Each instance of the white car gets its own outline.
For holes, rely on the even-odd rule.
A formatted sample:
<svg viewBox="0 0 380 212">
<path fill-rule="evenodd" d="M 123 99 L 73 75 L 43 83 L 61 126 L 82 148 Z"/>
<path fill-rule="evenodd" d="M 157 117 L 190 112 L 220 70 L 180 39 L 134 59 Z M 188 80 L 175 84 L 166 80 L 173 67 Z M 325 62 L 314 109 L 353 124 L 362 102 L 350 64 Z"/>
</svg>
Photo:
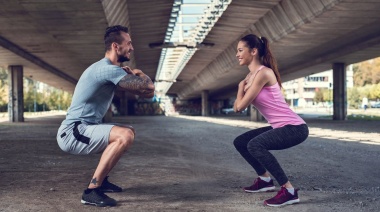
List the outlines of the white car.
<svg viewBox="0 0 380 212">
<path fill-rule="evenodd" d="M 224 108 L 222 109 L 222 113 L 223 113 L 227 115 L 230 113 L 234 113 L 234 109 L 232 108 Z"/>
<path fill-rule="evenodd" d="M 228 115 L 230 113 L 235 113 L 233 108 L 223 108 L 222 111 L 222 113 Z M 247 112 L 247 108 L 240 113 L 245 114 L 247 113 Z"/>
<path fill-rule="evenodd" d="M 373 104 L 372 103 L 371 108 L 380 108 L 380 102 L 377 102 Z"/>
</svg>

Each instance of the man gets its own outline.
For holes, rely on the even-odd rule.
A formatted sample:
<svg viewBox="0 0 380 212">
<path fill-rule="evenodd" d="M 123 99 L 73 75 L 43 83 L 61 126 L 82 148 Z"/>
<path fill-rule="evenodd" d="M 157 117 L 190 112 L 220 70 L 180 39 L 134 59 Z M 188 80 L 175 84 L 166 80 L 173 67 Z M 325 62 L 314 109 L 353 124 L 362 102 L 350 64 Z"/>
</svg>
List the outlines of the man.
<svg viewBox="0 0 380 212">
<path fill-rule="evenodd" d="M 73 154 L 87 154 L 102 153 L 99 163 L 87 188 L 83 193 L 81 201 L 84 204 L 89 204 L 99 206 L 114 206 L 117 204 L 115 200 L 104 194 L 104 192 L 122 192 L 121 188 L 113 184 L 108 181 L 108 174 L 119 160 L 124 152 L 129 149 L 134 139 L 135 133 L 133 127 L 110 124 L 102 124 L 101 121 L 109 108 L 114 94 L 114 90 L 119 87 L 127 91 L 145 98 L 152 98 L 154 95 L 154 85 L 150 78 L 140 70 L 127 67 L 120 68 L 120 63 L 130 60 L 130 55 L 133 50 L 132 42 L 127 27 L 118 25 L 107 28 L 104 37 L 105 47 L 106 53 L 104 58 L 93 64 L 84 71 L 77 84 L 74 93 L 71 105 L 67 113 L 66 118 L 62 123 L 57 134 L 57 138 L 58 144 L 63 151 Z"/>
</svg>

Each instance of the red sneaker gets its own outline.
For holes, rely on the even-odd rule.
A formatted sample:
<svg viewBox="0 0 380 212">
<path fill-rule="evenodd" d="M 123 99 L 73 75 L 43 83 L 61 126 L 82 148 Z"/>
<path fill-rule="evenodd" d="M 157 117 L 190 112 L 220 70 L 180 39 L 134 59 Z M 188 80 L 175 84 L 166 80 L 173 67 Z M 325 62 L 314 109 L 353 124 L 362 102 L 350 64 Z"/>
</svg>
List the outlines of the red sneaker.
<svg viewBox="0 0 380 212">
<path fill-rule="evenodd" d="M 275 187 L 272 179 L 268 182 L 267 182 L 263 180 L 259 177 L 257 178 L 256 178 L 253 184 L 254 185 L 248 186 L 250 187 L 245 187 L 243 188 L 245 192 L 254 193 L 261 192 L 265 192 L 274 191 Z"/>
<path fill-rule="evenodd" d="M 298 197 L 298 189 L 295 189 L 294 195 L 293 195 L 290 193 L 288 191 L 285 187 L 281 187 L 280 191 L 278 192 L 276 196 L 270 199 L 264 201 L 264 205 L 276 207 L 293 204 L 301 202 L 300 201 Z"/>
</svg>

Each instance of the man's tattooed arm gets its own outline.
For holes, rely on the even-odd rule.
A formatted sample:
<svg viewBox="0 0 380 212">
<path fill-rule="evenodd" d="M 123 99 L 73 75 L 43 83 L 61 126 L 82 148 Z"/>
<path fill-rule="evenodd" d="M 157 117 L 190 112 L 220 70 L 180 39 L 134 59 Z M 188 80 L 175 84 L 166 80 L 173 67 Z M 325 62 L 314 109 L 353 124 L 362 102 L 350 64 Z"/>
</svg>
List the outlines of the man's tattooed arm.
<svg viewBox="0 0 380 212">
<path fill-rule="evenodd" d="M 143 74 L 139 74 L 138 76 L 130 74 L 128 74 L 119 81 L 118 85 L 122 88 L 134 94 L 147 98 L 152 98 L 154 95 L 154 85 L 152 81 L 147 75 Z"/>
</svg>

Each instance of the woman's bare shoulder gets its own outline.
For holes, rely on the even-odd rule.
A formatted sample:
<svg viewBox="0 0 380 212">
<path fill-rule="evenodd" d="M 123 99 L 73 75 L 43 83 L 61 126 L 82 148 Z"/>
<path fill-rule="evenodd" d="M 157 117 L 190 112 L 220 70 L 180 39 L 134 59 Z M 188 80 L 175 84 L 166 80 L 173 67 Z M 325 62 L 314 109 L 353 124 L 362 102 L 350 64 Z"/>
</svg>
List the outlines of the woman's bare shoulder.
<svg viewBox="0 0 380 212">
<path fill-rule="evenodd" d="M 265 67 L 259 72 L 263 72 L 260 74 L 260 78 L 270 84 L 273 84 L 277 82 L 277 80 L 276 76 L 274 72 L 271 68 L 267 67 Z"/>
</svg>

